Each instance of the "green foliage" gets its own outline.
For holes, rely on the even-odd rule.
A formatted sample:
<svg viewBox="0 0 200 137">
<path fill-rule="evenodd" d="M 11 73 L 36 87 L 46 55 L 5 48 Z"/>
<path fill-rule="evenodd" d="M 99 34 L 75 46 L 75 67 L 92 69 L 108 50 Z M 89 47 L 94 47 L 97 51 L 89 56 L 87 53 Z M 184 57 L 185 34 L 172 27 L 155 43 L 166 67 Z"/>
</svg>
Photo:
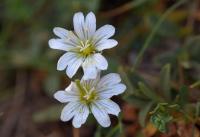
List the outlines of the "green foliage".
<svg viewBox="0 0 200 137">
<path fill-rule="evenodd" d="M 127 77 L 129 81 L 132 85 L 133 90 L 131 94 L 125 97 L 125 101 L 126 100 L 134 105 L 139 106 L 137 107 L 141 108 L 139 115 L 139 121 L 142 126 L 145 126 L 145 120 L 149 111 L 150 111 L 153 105 L 157 103 L 161 103 L 167 101 L 171 101 L 171 94 L 170 74 L 170 64 L 167 64 L 161 69 L 159 81 L 160 85 L 159 86 L 160 88 L 159 92 L 154 92 L 157 90 L 152 90 L 152 88 L 148 86 L 147 82 L 145 82 L 145 80 L 137 74 L 137 75 L 130 72 L 127 76 L 130 76 L 128 77 Z M 130 77 L 131 76 L 133 77 Z"/>
<path fill-rule="evenodd" d="M 180 107 L 184 108 L 185 105 L 188 104 L 188 97 L 189 93 L 188 92 L 188 88 L 186 86 L 182 86 L 179 91 L 178 98 L 178 102 L 177 102 L 180 106 Z"/>
<path fill-rule="evenodd" d="M 188 90 L 186 86 L 182 86 L 179 91 L 177 95 L 172 95 L 177 97 L 174 99 L 172 96 L 171 92 L 172 87 L 171 82 L 171 69 L 170 64 L 165 64 L 161 70 L 159 79 L 158 84 L 159 82 L 159 88 L 158 92 L 149 86 L 148 85 L 146 81 L 140 76 L 137 73 L 137 75 L 130 72 L 126 75 L 124 77 L 126 76 L 126 82 L 127 80 L 131 84 L 131 89 L 134 91 L 129 92 L 129 94 L 124 97 L 125 100 L 134 105 L 140 108 L 139 117 L 139 122 L 144 128 L 147 119 L 149 115 L 148 116 L 149 112 L 151 113 L 150 120 L 157 129 L 162 132 L 167 132 L 167 125 L 173 120 L 173 116 L 172 112 L 174 112 L 178 113 L 183 111 L 184 110 L 179 110 L 184 108 L 184 107 L 188 102 Z M 150 112 L 154 106 L 154 105 L 158 104 L 157 105 L 153 110 L 154 111 Z"/>
<path fill-rule="evenodd" d="M 159 35 L 161 37 L 165 36 L 166 37 L 173 36 L 177 36 L 179 31 L 180 31 L 181 27 L 180 29 L 177 24 L 173 23 L 169 20 L 167 20 L 163 22 L 162 25 L 162 29 L 160 29 L 156 32 L 159 33 L 156 35 Z M 159 22 L 157 21 L 161 18 L 160 17 L 159 15 L 152 15 L 148 17 L 147 19 L 148 25 L 151 27 L 149 28 L 153 28 L 154 27 L 156 22 Z"/>
<path fill-rule="evenodd" d="M 96 131 L 94 137 L 101 137 L 101 128 L 102 127 L 98 126 Z"/>
<path fill-rule="evenodd" d="M 122 131 L 121 127 L 121 123 L 118 123 L 118 124 L 113 127 L 112 127 L 105 129 L 100 126 L 98 126 L 95 132 L 95 135 L 93 136 L 98 137 L 103 137 L 101 136 L 110 137 L 119 137 L 122 132 L 120 131 Z"/>
<path fill-rule="evenodd" d="M 145 96 L 151 100 L 158 102 L 162 101 L 162 99 L 153 91 L 143 83 L 141 82 L 138 83 L 139 89 L 143 95 L 144 96 Z"/>
<path fill-rule="evenodd" d="M 157 114 L 152 115 L 150 119 L 150 120 L 156 128 L 160 131 L 164 133 L 168 130 L 167 129 L 166 125 L 173 119 L 172 116 L 168 115 L 170 114 L 164 113 L 155 113 Z"/>
<path fill-rule="evenodd" d="M 139 116 L 139 122 L 142 127 L 145 127 L 146 121 L 147 116 L 148 118 L 148 114 L 151 109 L 154 103 L 155 104 L 154 102 L 153 102 L 148 102 L 148 104 L 145 104 L 143 109 L 141 111 L 140 109 Z"/>
<path fill-rule="evenodd" d="M 118 118 L 118 122 L 115 126 L 107 128 L 102 128 L 99 124 L 95 132 L 95 135 L 93 136 L 98 137 L 103 137 L 101 136 L 110 137 L 119 137 L 124 135 L 124 131 L 122 121 L 122 113 L 120 113 Z"/>
<path fill-rule="evenodd" d="M 171 94 L 170 87 L 171 89 L 170 78 L 170 67 L 171 69 L 170 64 L 166 64 L 162 69 L 160 73 L 160 83 L 162 91 L 166 99 L 169 101 L 171 100 Z"/>
<path fill-rule="evenodd" d="M 170 112 L 175 111 L 177 111 L 179 108 L 180 107 L 176 104 L 170 105 L 167 103 L 159 103 L 154 109 L 151 113 L 151 115 L 150 120 L 155 127 L 160 131 L 163 132 L 167 132 L 167 124 L 171 121 L 173 120 L 173 116 L 170 113 Z"/>
</svg>

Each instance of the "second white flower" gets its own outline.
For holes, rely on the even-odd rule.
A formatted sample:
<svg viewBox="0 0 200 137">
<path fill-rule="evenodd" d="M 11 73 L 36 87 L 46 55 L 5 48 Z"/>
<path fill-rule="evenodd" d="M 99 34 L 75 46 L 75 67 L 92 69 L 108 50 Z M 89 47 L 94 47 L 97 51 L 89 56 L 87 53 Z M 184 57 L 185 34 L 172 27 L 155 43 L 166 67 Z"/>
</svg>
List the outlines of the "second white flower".
<svg viewBox="0 0 200 137">
<path fill-rule="evenodd" d="M 92 113 L 98 122 L 101 126 L 106 127 L 110 126 L 111 122 L 108 114 L 112 114 L 118 116 L 120 109 L 118 105 L 110 99 L 112 96 L 121 94 L 122 93 L 126 90 L 126 86 L 124 84 L 120 83 L 121 79 L 119 75 L 115 73 L 110 73 L 100 78 L 100 75 L 98 74 L 97 78 L 93 80 L 80 80 L 82 81 L 77 80 L 76 82 L 71 82 L 71 83 L 65 90 L 57 91 L 54 95 L 55 98 L 62 103 L 67 103 L 67 104 L 62 111 L 61 116 L 61 120 L 64 121 L 68 121 L 73 118 L 72 122 L 74 127 L 78 128 L 82 126 L 81 125 L 85 123 L 90 112 Z"/>
</svg>

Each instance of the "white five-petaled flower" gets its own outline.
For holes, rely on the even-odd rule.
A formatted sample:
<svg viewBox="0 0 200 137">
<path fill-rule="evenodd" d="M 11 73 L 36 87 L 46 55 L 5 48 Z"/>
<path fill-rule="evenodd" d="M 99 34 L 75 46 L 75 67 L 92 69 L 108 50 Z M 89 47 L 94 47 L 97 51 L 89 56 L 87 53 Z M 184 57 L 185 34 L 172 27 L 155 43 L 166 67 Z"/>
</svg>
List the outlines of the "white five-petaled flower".
<svg viewBox="0 0 200 137">
<path fill-rule="evenodd" d="M 107 60 L 101 55 L 101 52 L 105 49 L 109 49 L 116 46 L 118 43 L 117 41 L 113 39 L 108 39 L 115 34 L 115 28 L 111 25 L 105 25 L 100 28 L 96 31 L 96 19 L 95 15 L 91 12 L 87 14 L 88 15 L 84 18 L 83 12 L 79 12 L 74 15 L 73 19 L 74 31 L 69 31 L 65 29 L 58 27 L 53 28 L 54 33 L 60 38 L 49 40 L 49 44 L 52 49 L 56 49 L 66 51 L 66 53 L 59 58 L 57 65 L 57 70 L 62 70 L 66 69 L 66 74 L 71 78 L 74 76 L 78 69 L 82 66 L 84 73 L 83 78 L 84 80 L 97 78 L 96 77 L 99 70 L 106 70 L 108 66 Z"/>
<path fill-rule="evenodd" d="M 111 122 L 108 114 L 112 114 L 118 116 L 120 109 L 118 105 L 110 99 L 112 96 L 120 94 L 124 92 L 126 88 L 125 84 L 120 83 L 121 79 L 119 75 L 115 73 L 110 73 L 100 78 L 100 74 L 98 74 L 96 79 L 90 80 L 80 80 L 82 81 L 76 80 L 75 82 L 71 82 L 71 83 L 65 90 L 57 91 L 54 95 L 55 98 L 62 103 L 67 103 L 67 104 L 63 109 L 61 113 L 61 120 L 64 121 L 68 121 L 73 118 L 72 122 L 74 127 L 78 128 L 82 126 L 81 125 L 85 123 L 90 112 L 92 113 L 98 122 L 101 126 L 106 127 L 110 126 Z"/>
</svg>

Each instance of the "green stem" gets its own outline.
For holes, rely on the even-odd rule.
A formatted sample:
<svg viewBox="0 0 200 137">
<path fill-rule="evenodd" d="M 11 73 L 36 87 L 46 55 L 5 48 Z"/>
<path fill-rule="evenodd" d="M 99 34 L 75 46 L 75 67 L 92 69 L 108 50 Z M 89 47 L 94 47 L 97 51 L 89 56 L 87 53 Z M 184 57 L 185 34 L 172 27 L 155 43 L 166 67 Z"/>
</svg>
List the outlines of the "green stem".
<svg viewBox="0 0 200 137">
<path fill-rule="evenodd" d="M 169 14 L 173 11 L 178 7 L 187 1 L 185 0 L 179 0 L 179 1 L 169 8 L 161 17 L 155 25 L 153 29 L 147 38 L 144 44 L 137 57 L 136 56 L 136 61 L 133 68 L 132 67 L 132 71 L 135 71 L 140 64 L 142 60 L 144 54 L 147 48 L 149 47 L 150 43 L 158 30 L 163 22 Z"/>
<path fill-rule="evenodd" d="M 134 93 L 134 88 L 126 72 L 123 67 L 119 67 L 118 71 L 121 75 L 123 79 L 127 86 L 127 88 L 129 92 L 125 93 L 124 98 L 125 98 Z"/>
<path fill-rule="evenodd" d="M 195 118 L 195 122 L 193 123 L 192 130 L 192 137 L 196 136 L 195 135 L 195 125 L 196 121 L 198 118 L 200 110 L 200 102 L 197 102 L 196 107 Z"/>
<path fill-rule="evenodd" d="M 118 125 L 113 128 L 115 129 L 113 129 L 108 133 L 106 137 L 112 137 L 117 131 L 117 129 L 118 131 L 120 127 L 119 123 Z"/>
</svg>

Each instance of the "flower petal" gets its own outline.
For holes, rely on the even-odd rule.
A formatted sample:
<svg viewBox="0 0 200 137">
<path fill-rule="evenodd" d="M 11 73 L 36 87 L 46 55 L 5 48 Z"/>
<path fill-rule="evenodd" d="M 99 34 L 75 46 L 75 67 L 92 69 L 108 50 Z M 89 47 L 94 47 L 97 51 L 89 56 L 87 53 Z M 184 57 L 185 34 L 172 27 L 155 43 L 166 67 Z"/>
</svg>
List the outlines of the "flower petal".
<svg viewBox="0 0 200 137">
<path fill-rule="evenodd" d="M 106 70 L 108 66 L 108 63 L 104 56 L 103 57 L 100 53 L 96 53 L 95 55 L 94 53 L 94 57 L 93 55 L 95 62 L 96 60 L 96 67 L 101 70 Z"/>
<path fill-rule="evenodd" d="M 61 38 L 67 38 L 68 32 L 69 31 L 65 29 L 60 27 L 55 27 L 53 30 L 53 31 L 55 34 L 56 35 Z"/>
<path fill-rule="evenodd" d="M 92 36 L 93 36 L 96 30 L 96 18 L 93 12 L 91 12 L 87 14 L 85 22 L 86 30 L 85 30 L 87 34 L 89 40 Z"/>
<path fill-rule="evenodd" d="M 84 72 L 83 78 L 84 80 L 95 79 L 97 75 L 97 69 L 94 67 L 86 67 L 88 68 L 84 67 L 83 66 L 84 70 L 83 68 Z"/>
<path fill-rule="evenodd" d="M 76 33 L 80 39 L 84 40 L 85 36 L 84 38 L 84 24 L 85 24 L 84 20 L 84 16 L 82 12 L 77 12 L 79 13 L 75 13 L 73 19 L 74 29 Z"/>
<path fill-rule="evenodd" d="M 93 38 L 94 43 L 96 43 L 103 39 L 107 39 L 114 35 L 115 31 L 115 28 L 111 25 L 105 25 L 103 26 L 96 31 Z"/>
<path fill-rule="evenodd" d="M 109 49 L 115 47 L 118 43 L 116 40 L 112 39 L 105 39 L 107 40 L 102 40 L 97 43 L 96 45 L 96 49 L 99 51 L 101 51 L 105 49 Z"/>
<path fill-rule="evenodd" d="M 85 105 L 81 105 L 77 111 L 77 112 L 74 117 L 72 123 L 75 128 L 80 128 L 82 124 L 84 124 L 86 121 L 89 114 L 89 110 L 87 106 Z"/>
<path fill-rule="evenodd" d="M 76 86 L 75 82 L 71 82 L 69 86 L 66 88 L 65 87 L 65 91 L 71 94 L 75 95 L 79 95 L 78 91 L 77 93 L 78 90 Z"/>
<path fill-rule="evenodd" d="M 109 127 L 111 123 L 110 119 L 107 112 L 105 110 L 101 109 L 101 106 L 97 105 L 99 104 L 94 103 L 90 105 L 91 109 L 91 110 L 94 116 L 100 125 L 104 127 Z"/>
<path fill-rule="evenodd" d="M 115 73 L 112 73 L 108 74 L 102 77 L 99 82 L 97 86 L 97 88 L 102 89 L 100 88 L 110 86 L 120 83 L 121 79 L 119 74 Z"/>
<path fill-rule="evenodd" d="M 58 91 L 54 94 L 54 98 L 56 99 L 62 103 L 77 101 L 79 100 L 79 93 L 78 93 L 74 82 L 71 82 L 69 86 L 63 91 L 64 90 Z"/>
<path fill-rule="evenodd" d="M 76 47 L 81 44 L 80 43 L 79 41 L 80 41 L 78 37 L 73 33 L 75 32 L 69 31 L 69 33 L 68 37 L 66 41 L 69 42 Z"/>
<path fill-rule="evenodd" d="M 60 59 L 58 61 L 57 66 L 57 70 L 64 70 L 72 59 L 77 57 L 77 55 L 76 54 L 71 52 L 68 52 L 66 53 L 60 57 Z"/>
<path fill-rule="evenodd" d="M 97 89 L 99 94 L 99 98 L 102 99 L 106 99 L 110 98 L 115 95 L 118 95 L 122 93 L 126 90 L 126 86 L 125 85 L 120 83 L 121 84 L 118 84 L 106 87 L 102 87 Z"/>
<path fill-rule="evenodd" d="M 49 43 L 50 48 L 55 49 L 66 51 L 68 51 L 74 49 L 74 46 L 66 44 L 63 43 L 61 39 L 50 39 L 48 43 Z"/>
<path fill-rule="evenodd" d="M 96 78 L 94 79 L 84 80 L 82 77 L 81 82 L 81 84 L 86 87 L 96 87 L 98 82 L 99 82 L 100 78 L 100 72 L 98 72 Z"/>
<path fill-rule="evenodd" d="M 81 57 L 77 57 L 72 59 L 71 60 L 68 64 L 66 71 L 66 74 L 70 77 L 68 78 L 72 78 L 75 74 L 83 62 L 83 58 Z"/>
<path fill-rule="evenodd" d="M 65 121 L 69 121 L 77 112 L 78 107 L 79 109 L 80 103 L 76 102 L 69 102 L 63 109 L 61 113 L 61 120 L 65 122 Z"/>
<path fill-rule="evenodd" d="M 83 78 L 83 80 L 94 79 L 96 78 L 98 71 L 96 67 L 96 64 L 94 58 L 93 60 L 93 56 L 89 57 L 87 57 L 83 63 L 82 65 L 84 73 Z"/>
<path fill-rule="evenodd" d="M 119 112 L 121 111 L 118 105 L 119 104 L 117 104 L 111 100 L 109 99 L 105 99 L 103 100 L 99 100 L 96 102 L 100 107 L 101 105 L 101 109 L 105 110 L 108 114 L 112 114 L 118 116 Z"/>
<path fill-rule="evenodd" d="M 61 102 L 62 103 L 70 102 L 74 101 L 78 101 L 79 100 L 79 96 L 75 94 L 71 93 L 73 92 L 68 92 L 64 91 L 60 90 L 62 91 L 58 91 L 54 94 L 54 98 Z"/>
</svg>

